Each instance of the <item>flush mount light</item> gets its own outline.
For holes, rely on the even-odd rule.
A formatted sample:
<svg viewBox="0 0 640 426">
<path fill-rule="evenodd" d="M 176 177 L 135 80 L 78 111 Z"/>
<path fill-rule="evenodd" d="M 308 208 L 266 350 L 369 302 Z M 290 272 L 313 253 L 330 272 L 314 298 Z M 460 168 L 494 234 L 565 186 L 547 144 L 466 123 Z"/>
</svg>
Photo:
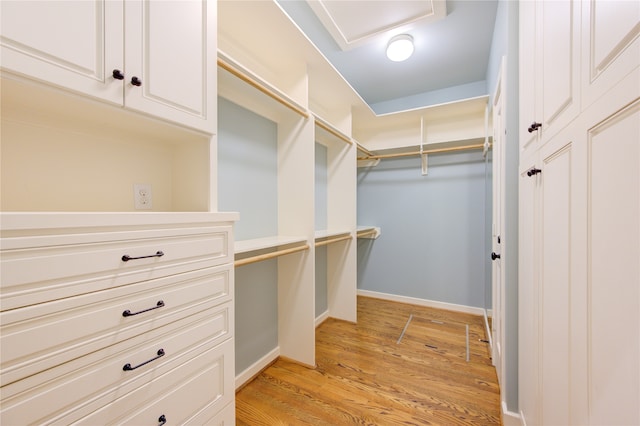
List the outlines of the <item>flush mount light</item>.
<svg viewBox="0 0 640 426">
<path fill-rule="evenodd" d="M 403 61 L 409 58 L 412 54 L 414 50 L 413 42 L 413 38 L 409 35 L 405 34 L 401 34 L 393 37 L 388 44 L 386 53 L 388 58 L 393 61 L 398 62 Z"/>
</svg>

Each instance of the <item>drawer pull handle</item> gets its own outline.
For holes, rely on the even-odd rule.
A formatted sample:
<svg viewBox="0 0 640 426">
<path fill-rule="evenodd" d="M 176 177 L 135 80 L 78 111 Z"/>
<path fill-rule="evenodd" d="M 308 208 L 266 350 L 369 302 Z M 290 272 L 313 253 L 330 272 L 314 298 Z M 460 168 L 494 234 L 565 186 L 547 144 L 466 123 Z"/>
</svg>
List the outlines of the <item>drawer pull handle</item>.
<svg viewBox="0 0 640 426">
<path fill-rule="evenodd" d="M 158 419 L 159 425 L 157 426 L 161 426 L 165 424 L 166 424 L 167 420 L 165 415 L 163 413 Z"/>
<path fill-rule="evenodd" d="M 153 310 L 160 308 L 165 306 L 165 303 L 161 300 L 159 300 L 156 305 L 156 306 L 132 313 L 130 310 L 127 310 L 123 311 L 122 315 L 123 317 L 127 317 L 136 315 Z"/>
<path fill-rule="evenodd" d="M 140 259 L 156 257 L 161 257 L 165 254 L 161 251 L 157 251 L 155 254 L 151 255 L 135 257 L 132 257 L 128 255 L 123 255 L 121 259 L 122 259 L 122 261 L 126 262 L 130 260 L 136 260 Z"/>
<path fill-rule="evenodd" d="M 157 356 L 142 363 L 136 366 L 132 367 L 130 363 L 125 364 L 123 367 L 123 371 L 131 371 L 143 366 L 151 362 L 160 358 L 165 355 L 164 349 L 159 349 L 157 352 Z"/>
</svg>

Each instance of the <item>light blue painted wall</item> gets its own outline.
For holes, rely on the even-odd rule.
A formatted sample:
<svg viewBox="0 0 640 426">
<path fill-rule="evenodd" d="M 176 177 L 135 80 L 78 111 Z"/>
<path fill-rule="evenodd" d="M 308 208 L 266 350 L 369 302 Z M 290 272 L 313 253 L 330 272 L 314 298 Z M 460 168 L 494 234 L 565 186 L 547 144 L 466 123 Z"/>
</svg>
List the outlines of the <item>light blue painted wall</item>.
<svg viewBox="0 0 640 426">
<path fill-rule="evenodd" d="M 381 226 L 382 235 L 376 240 L 359 239 L 358 244 L 358 288 L 367 290 L 476 307 L 485 307 L 485 204 L 486 200 L 485 162 L 480 151 L 474 152 L 429 155 L 429 176 L 421 176 L 420 159 L 415 157 L 384 160 L 374 168 L 358 169 L 358 224 Z"/>
<path fill-rule="evenodd" d="M 327 229 L 328 223 L 327 215 L 328 195 L 328 148 L 321 144 L 315 143 L 315 230 L 323 230 Z M 315 249 L 315 313 L 316 317 L 324 313 L 328 308 L 327 279 L 327 250 L 326 246 L 322 246 Z"/>
<path fill-rule="evenodd" d="M 219 207 L 221 211 L 239 211 L 240 218 L 235 227 L 235 240 L 249 239 L 277 234 L 277 125 L 223 98 L 218 98 L 218 155 Z M 240 373 L 278 346 L 277 260 L 269 260 L 239 267 L 235 271 L 235 354 L 236 374 Z"/>
<path fill-rule="evenodd" d="M 277 276 L 277 260 L 273 259 L 243 266 L 235 269 L 235 354 L 236 374 L 241 373 L 265 355 L 278 346 L 278 307 L 277 297 L 278 293 Z"/>
<path fill-rule="evenodd" d="M 328 225 L 327 213 L 328 199 L 328 151 L 327 147 L 319 143 L 315 143 L 315 230 L 326 230 Z"/>
<path fill-rule="evenodd" d="M 263 237 L 277 234 L 277 124 L 222 98 L 218 98 L 218 176 L 219 210 L 224 211 L 240 211 L 240 218 L 234 228 L 236 240 L 242 240 Z"/>
</svg>

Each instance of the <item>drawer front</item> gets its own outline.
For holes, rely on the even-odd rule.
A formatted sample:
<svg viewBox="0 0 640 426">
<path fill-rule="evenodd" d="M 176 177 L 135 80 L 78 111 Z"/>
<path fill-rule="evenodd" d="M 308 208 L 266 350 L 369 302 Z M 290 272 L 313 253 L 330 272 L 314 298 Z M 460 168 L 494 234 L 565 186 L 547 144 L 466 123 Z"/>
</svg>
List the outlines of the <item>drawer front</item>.
<svg viewBox="0 0 640 426">
<path fill-rule="evenodd" d="M 235 401 L 233 398 L 232 401 L 225 406 L 222 410 L 215 403 L 209 406 L 199 412 L 194 416 L 183 423 L 186 426 L 199 426 L 203 425 L 212 426 L 233 426 L 236 424 L 235 419 Z"/>
<path fill-rule="evenodd" d="M 0 345 L 3 349 L 0 353 L 0 380 L 4 385 L 55 366 L 149 331 L 217 304 L 230 301 L 233 293 L 233 270 L 228 264 L 124 286 L 0 313 Z M 122 316 L 127 310 L 135 315 Z"/>
<path fill-rule="evenodd" d="M 3 387 L 2 392 L 3 399 L 0 414 L 0 424 L 25 424 L 49 422 L 63 417 L 67 419 L 84 417 L 127 393 L 153 382 L 160 376 L 177 368 L 203 352 L 209 347 L 225 340 L 232 343 L 233 317 L 232 302 L 215 307 L 176 321 L 134 338 L 119 343 Z M 125 372 L 125 364 L 129 364 L 133 369 Z M 162 348 L 164 355 L 159 355 Z"/>
<path fill-rule="evenodd" d="M 133 230 L 114 232 L 74 233 L 38 236 L 3 237 L 0 267 L 1 280 L 0 287 L 0 299 L 2 311 L 92 292 L 136 282 L 232 262 L 231 226 L 198 226 L 200 227 Z"/>
<path fill-rule="evenodd" d="M 83 425 L 112 424 L 147 425 L 156 425 L 165 420 L 167 425 L 183 425 L 196 414 L 204 411 L 208 413 L 217 412 L 233 401 L 235 394 L 233 385 L 234 381 L 232 358 L 233 358 L 233 342 L 230 341 L 208 351 L 136 390 L 116 400 L 74 424 Z"/>
</svg>

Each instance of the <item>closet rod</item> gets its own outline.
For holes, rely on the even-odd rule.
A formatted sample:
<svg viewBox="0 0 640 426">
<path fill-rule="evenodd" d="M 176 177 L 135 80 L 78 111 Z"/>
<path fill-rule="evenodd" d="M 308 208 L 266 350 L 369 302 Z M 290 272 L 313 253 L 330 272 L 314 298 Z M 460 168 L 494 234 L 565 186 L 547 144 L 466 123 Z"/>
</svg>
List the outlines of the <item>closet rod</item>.
<svg viewBox="0 0 640 426">
<path fill-rule="evenodd" d="M 358 157 L 357 160 L 383 159 L 387 158 L 391 158 L 420 155 L 427 154 L 449 152 L 466 150 L 483 149 L 485 144 L 475 144 L 473 145 L 469 145 L 456 147 L 444 148 L 433 149 L 420 151 L 415 151 L 403 153 L 387 154 L 373 155 L 365 157 Z"/>
<path fill-rule="evenodd" d="M 218 66 L 235 76 L 283 105 L 297 113 L 305 118 L 309 118 L 308 112 L 289 101 L 271 89 L 265 86 L 261 83 L 222 59 L 218 57 L 217 62 Z"/>
<path fill-rule="evenodd" d="M 348 236 L 337 237 L 329 239 L 323 241 L 315 242 L 315 247 L 317 247 L 327 245 L 333 243 L 342 241 L 352 239 L 352 235 L 346 235 Z"/>
<path fill-rule="evenodd" d="M 286 249 L 279 250 L 261 255 L 254 256 L 234 261 L 234 266 L 237 267 L 277 257 L 301 251 L 307 250 L 311 247 L 307 244 L 302 246 Z"/>
<path fill-rule="evenodd" d="M 338 130 L 334 128 L 334 127 L 327 123 L 319 117 L 315 116 L 316 119 L 315 122 L 318 126 L 347 143 L 349 144 L 353 144 L 353 141 L 348 137 Z"/>
</svg>

